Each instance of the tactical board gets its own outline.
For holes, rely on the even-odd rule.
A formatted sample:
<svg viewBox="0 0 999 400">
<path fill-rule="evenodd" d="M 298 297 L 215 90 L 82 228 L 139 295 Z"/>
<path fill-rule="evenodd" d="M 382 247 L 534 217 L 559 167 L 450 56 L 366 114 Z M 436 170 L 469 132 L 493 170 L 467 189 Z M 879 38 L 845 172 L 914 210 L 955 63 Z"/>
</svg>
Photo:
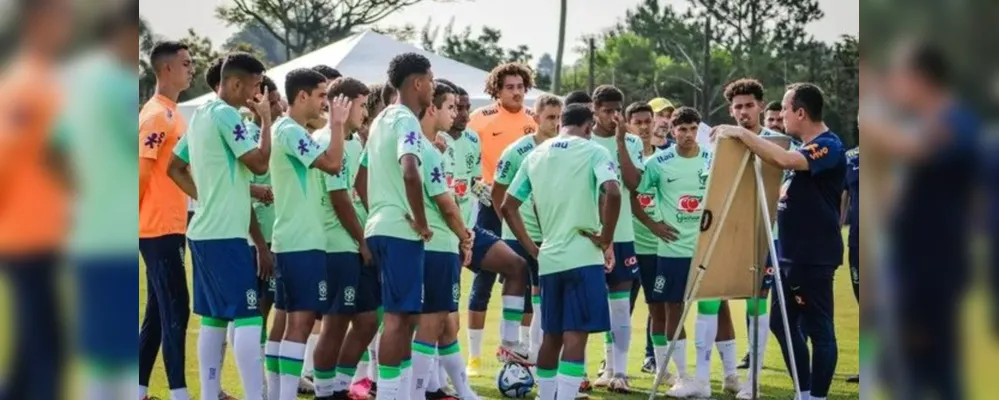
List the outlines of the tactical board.
<svg viewBox="0 0 999 400">
<path fill-rule="evenodd" d="M 758 291 L 768 250 L 767 237 L 758 195 L 753 156 L 742 142 L 734 139 L 720 138 L 716 144 L 706 189 L 701 220 L 701 229 L 692 261 L 686 289 L 688 294 L 694 284 L 699 267 L 704 269 L 701 285 L 690 299 L 732 299 L 753 297 Z M 762 163 L 762 174 L 772 226 L 776 219 L 777 203 L 784 171 L 772 165 Z M 790 137 L 766 137 L 766 139 L 786 149 L 790 146 Z M 726 214 L 724 209 L 730 196 L 732 201 Z M 712 250 L 712 237 L 717 234 L 717 239 Z"/>
</svg>

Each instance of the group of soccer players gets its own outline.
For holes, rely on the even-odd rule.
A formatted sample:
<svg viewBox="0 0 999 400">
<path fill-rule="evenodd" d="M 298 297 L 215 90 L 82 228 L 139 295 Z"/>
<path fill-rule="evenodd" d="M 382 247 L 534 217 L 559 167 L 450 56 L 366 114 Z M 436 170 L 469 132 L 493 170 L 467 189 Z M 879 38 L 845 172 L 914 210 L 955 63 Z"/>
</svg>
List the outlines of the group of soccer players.
<svg viewBox="0 0 999 400">
<path fill-rule="evenodd" d="M 469 93 L 445 79 L 435 79 L 429 59 L 415 53 L 398 54 L 388 66 L 387 84 L 370 87 L 327 66 L 289 71 L 279 89 L 260 61 L 245 53 L 229 53 L 210 68 L 205 77 L 217 96 L 197 108 L 188 125 L 176 110 L 176 98 L 192 79 L 191 59 L 184 44 L 162 41 L 150 54 L 159 88 L 141 114 L 140 242 L 152 294 L 145 316 L 162 322 L 143 328 L 140 398 L 144 398 L 158 344 L 162 340 L 172 399 L 189 399 L 184 378 L 184 336 L 188 317 L 184 249 L 189 247 L 193 264 L 194 312 L 202 317 L 197 347 L 202 399 L 227 398 L 219 383 L 228 327 L 246 399 L 294 400 L 307 374 L 316 399 L 378 398 L 393 399 L 444 398 L 448 377 L 459 399 L 477 399 L 467 379 L 479 372 L 486 307 L 497 274 L 503 279 L 499 359 L 534 366 L 541 399 L 571 399 L 590 388 L 585 371 L 586 340 L 591 333 L 606 332 L 606 364 L 593 386 L 630 393 L 627 364 L 636 296 L 642 287 L 649 307 L 647 369 L 666 368 L 667 339 L 679 326 L 690 262 L 695 249 L 712 151 L 696 140 L 701 117 L 692 107 L 673 108 L 664 98 L 623 107 L 624 93 L 609 84 L 562 99 L 542 94 L 529 109 L 523 99 L 533 85 L 531 70 L 519 64 L 501 64 L 489 74 L 486 90 L 497 102 L 470 113 Z M 766 107 L 767 129 L 760 125 L 764 95 L 761 83 L 746 78 L 729 84 L 724 93 L 741 128 L 720 133 L 741 141 L 768 163 L 829 182 L 844 168 L 842 146 L 831 132 L 821 131 L 821 91 L 808 83 L 790 88 L 782 101 Z M 710 358 L 715 342 L 725 367 L 724 390 L 750 399 L 755 389 L 739 380 L 733 320 L 726 302 L 706 301 L 698 303 L 696 374 L 687 373 L 685 332 L 679 335 L 669 396 L 710 397 Z M 458 341 L 461 268 L 476 273 L 468 308 L 469 363 L 466 367 Z M 757 299 L 748 300 L 747 313 L 760 317 L 759 354 L 764 354 L 768 331 L 767 304 L 768 278 Z M 778 135 L 789 116 L 805 149 L 784 150 L 759 137 Z M 810 336 L 818 360 L 825 324 L 792 324 L 797 336 Z M 827 364 L 815 362 L 811 398 L 825 398 Z M 825 186 L 789 181 L 787 191 L 825 196 Z M 796 215 L 792 228 L 807 222 L 805 206 L 794 209 L 781 199 L 782 212 Z M 197 200 L 197 207 L 186 228 L 184 195 Z M 749 375 L 759 374 L 763 362 L 755 359 Z M 821 286 L 819 272 L 803 286 Z M 811 243 L 793 242 L 796 256 Z M 807 304 L 822 306 L 826 296 L 815 296 Z M 807 317 L 825 310 L 794 310 Z M 835 202 L 837 222 L 842 175 Z"/>
</svg>

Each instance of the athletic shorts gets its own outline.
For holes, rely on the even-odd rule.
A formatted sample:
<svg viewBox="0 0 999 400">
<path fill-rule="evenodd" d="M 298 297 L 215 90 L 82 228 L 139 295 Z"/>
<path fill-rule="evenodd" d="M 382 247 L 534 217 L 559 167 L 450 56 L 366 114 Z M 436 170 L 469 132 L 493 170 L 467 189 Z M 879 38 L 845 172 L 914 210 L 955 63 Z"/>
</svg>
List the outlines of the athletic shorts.
<svg viewBox="0 0 999 400">
<path fill-rule="evenodd" d="M 633 282 L 639 275 L 639 267 L 633 242 L 613 243 L 613 248 L 615 260 L 615 265 L 613 269 L 610 273 L 605 274 L 606 285 L 614 285 L 625 282 Z"/>
<path fill-rule="evenodd" d="M 276 281 L 272 275 L 269 279 L 262 279 L 258 277 L 258 290 L 260 294 L 260 302 L 269 302 L 274 305 L 275 299 Z M 257 259 L 257 252 L 255 247 L 251 245 L 250 247 L 251 257 L 253 261 L 254 268 L 256 268 L 258 260 Z"/>
<path fill-rule="evenodd" d="M 495 211 L 494 208 L 480 205 L 475 226 L 490 232 L 495 236 L 500 236 L 502 228 L 502 223 Z"/>
<path fill-rule="evenodd" d="M 477 273 L 482 270 L 482 264 L 485 259 L 488 252 L 494 244 L 501 240 L 494 234 L 477 226 L 473 227 L 474 237 L 471 263 L 468 267 L 472 272 Z"/>
<path fill-rule="evenodd" d="M 368 265 L 366 266 L 362 264 L 357 295 L 357 302 L 356 311 L 358 314 L 377 311 L 381 305 L 381 285 L 379 281 L 379 273 L 378 268 L 374 265 Z"/>
<path fill-rule="evenodd" d="M 561 334 L 565 332 L 585 332 L 590 333 L 605 332 L 610 329 L 609 307 L 607 305 L 608 294 L 603 265 L 592 265 L 540 276 L 541 290 L 542 330 L 547 334 Z"/>
<path fill-rule="evenodd" d="M 140 278 L 138 261 L 133 254 L 129 256 L 88 256 L 72 260 L 75 265 L 76 299 L 78 350 L 86 359 L 99 362 L 110 367 L 126 367 L 138 363 L 138 335 L 129 332 L 137 321 L 131 314 L 134 310 L 130 305 L 138 306 L 135 293 L 124 288 L 134 287 Z M 21 305 L 21 307 L 38 307 L 42 304 Z M 25 265 L 25 267 L 34 267 L 37 265 Z M 59 260 L 53 256 L 51 260 Z"/>
<path fill-rule="evenodd" d="M 326 270 L 330 292 L 328 296 L 329 300 L 329 309 L 323 314 L 353 315 L 357 313 L 358 301 L 358 294 L 362 264 L 362 260 L 359 253 L 347 252 L 340 252 L 336 253 L 326 253 Z"/>
<path fill-rule="evenodd" d="M 653 278 L 652 293 L 653 298 L 658 300 L 661 292 L 661 302 L 674 303 L 679 303 L 683 302 L 691 263 L 691 258 L 683 258 L 657 257 L 657 275 Z"/>
<path fill-rule="evenodd" d="M 540 287 L 539 272 L 539 268 L 537 260 L 528 253 L 519 242 L 518 240 L 515 239 L 511 240 L 504 240 L 505 243 L 519 256 L 526 260 L 529 267 L 530 272 L 531 286 Z M 536 245 L 540 247 L 541 243 L 539 242 L 535 242 Z"/>
<path fill-rule="evenodd" d="M 639 265 L 641 285 L 644 293 L 647 304 L 658 304 L 665 303 L 665 291 L 666 273 L 660 268 L 657 255 L 637 255 Z"/>
<path fill-rule="evenodd" d="M 458 253 L 454 253 L 431 251 L 425 251 L 424 259 L 423 296 L 423 313 L 457 312 L 460 298 L 460 290 L 459 275 L 461 266 Z"/>
<path fill-rule="evenodd" d="M 774 272 L 773 259 L 768 251 L 764 270 L 764 274 L 762 279 L 762 283 L 761 290 L 769 290 L 773 288 L 774 282 Z M 774 245 L 776 249 L 780 250 L 779 240 L 775 240 Z"/>
<path fill-rule="evenodd" d="M 424 265 L 425 259 L 424 242 L 420 240 L 409 240 L 386 236 L 371 236 L 366 239 L 380 273 L 381 291 L 381 302 L 385 312 L 398 313 L 418 314 L 423 312 L 423 297 Z"/>
<path fill-rule="evenodd" d="M 250 255 L 249 246 L 245 238 L 228 239 L 188 240 L 193 266 L 194 314 L 225 320 L 260 316 L 258 305 L 260 295 L 256 275 L 257 268 Z"/>
<path fill-rule="evenodd" d="M 292 252 L 275 253 L 275 262 L 276 297 L 279 298 L 284 311 L 289 312 L 311 312 L 322 315 L 328 311 L 330 298 L 326 264 L 326 253 L 318 249 Z"/>
</svg>

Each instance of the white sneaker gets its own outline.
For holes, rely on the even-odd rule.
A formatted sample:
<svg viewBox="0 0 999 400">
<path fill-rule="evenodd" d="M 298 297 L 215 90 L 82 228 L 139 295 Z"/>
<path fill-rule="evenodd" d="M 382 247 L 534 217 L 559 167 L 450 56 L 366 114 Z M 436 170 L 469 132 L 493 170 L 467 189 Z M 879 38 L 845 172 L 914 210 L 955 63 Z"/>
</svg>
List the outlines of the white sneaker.
<svg viewBox="0 0 999 400">
<path fill-rule="evenodd" d="M 736 395 L 736 399 L 741 400 L 753 400 L 753 387 L 751 381 L 747 381 L 742 384 L 739 391 Z M 760 395 L 758 388 L 757 389 L 757 395 Z"/>
<path fill-rule="evenodd" d="M 683 398 L 707 398 L 711 396 L 711 388 L 709 383 L 700 381 L 693 377 L 687 376 L 689 377 L 681 377 L 677 383 L 665 394 L 670 397 Z"/>
<path fill-rule="evenodd" d="M 617 376 L 611 380 L 608 386 L 608 391 L 616 393 L 627 394 L 631 392 L 630 384 L 627 377 L 621 376 Z"/>
<path fill-rule="evenodd" d="M 603 374 L 596 379 L 593 383 L 593 386 L 600 388 L 608 387 L 614 378 L 614 372 L 607 369 L 605 369 Z"/>
<path fill-rule="evenodd" d="M 731 374 L 733 375 L 726 376 L 723 383 L 723 392 L 730 394 L 734 394 L 738 393 L 741 389 L 740 378 L 738 374 Z"/>
<path fill-rule="evenodd" d="M 500 362 L 504 363 L 509 362 L 530 366 L 530 352 L 528 346 L 519 342 L 502 342 L 497 352 L 497 356 Z"/>
<path fill-rule="evenodd" d="M 310 394 L 315 393 L 315 387 L 312 381 L 306 378 L 302 377 L 299 381 L 298 386 L 298 394 Z"/>
</svg>

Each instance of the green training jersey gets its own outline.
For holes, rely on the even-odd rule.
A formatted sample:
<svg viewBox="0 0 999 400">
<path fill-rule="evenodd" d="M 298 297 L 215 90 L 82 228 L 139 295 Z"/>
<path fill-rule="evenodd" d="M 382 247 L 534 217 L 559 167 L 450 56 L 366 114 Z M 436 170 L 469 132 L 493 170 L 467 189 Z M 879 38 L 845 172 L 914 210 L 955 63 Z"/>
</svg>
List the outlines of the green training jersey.
<svg viewBox="0 0 999 400">
<path fill-rule="evenodd" d="M 367 218 L 367 211 L 364 206 L 354 187 L 355 180 L 359 169 L 361 156 L 364 146 L 359 134 L 354 133 L 349 140 L 345 140 L 345 167 L 349 169 L 349 174 L 347 183 L 350 190 L 354 208 L 362 227 L 364 226 Z"/>
<path fill-rule="evenodd" d="M 422 146 L 422 161 L 421 168 L 423 184 L 425 214 L 429 227 L 433 233 L 431 240 L 424 245 L 427 251 L 458 253 L 458 238 L 447 225 L 433 197 L 449 192 L 445 169 L 445 157 L 434 145 Z"/>
<path fill-rule="evenodd" d="M 478 135 L 474 131 L 467 129 L 456 139 L 449 134 L 444 132 L 439 134 L 446 142 L 448 147 L 445 156 L 448 186 L 454 194 L 457 203 L 462 213 L 464 223 L 468 226 L 472 226 L 475 218 L 475 203 L 477 199 L 471 192 L 474 181 L 482 178 L 481 163 L 481 146 Z"/>
<path fill-rule="evenodd" d="M 494 177 L 495 184 L 507 185 L 509 193 L 511 183 L 522 167 L 527 157 L 538 147 L 536 134 L 528 134 L 508 145 L 501 154 Z M 527 197 L 519 209 L 526 231 L 534 242 L 541 242 L 542 234 L 537 216 L 535 212 L 535 207 L 532 197 Z M 504 219 L 502 223 L 502 240 L 516 240 L 515 236 Z"/>
<path fill-rule="evenodd" d="M 368 177 L 369 213 L 365 228 L 365 237 L 386 236 L 409 240 L 419 240 L 419 237 L 406 220 L 405 215 L 413 215 L 406 196 L 402 173 L 401 158 L 406 155 L 414 155 L 422 165 L 423 147 L 433 146 L 422 137 L 419 120 L 407 106 L 396 104 L 388 107 L 378 115 L 372 123 L 366 148 Z"/>
<path fill-rule="evenodd" d="M 635 246 L 636 254 L 643 255 L 656 255 L 660 239 L 650 230 L 635 217 L 631 216 L 634 220 L 633 223 L 635 235 Z M 639 204 L 642 206 L 642 209 L 653 221 L 662 222 L 662 214 L 658 209 L 658 203 L 656 200 L 656 194 L 654 190 L 638 192 L 636 196 Z M 646 159 L 653 158 L 659 155 L 662 151 L 657 149 L 651 156 L 645 157 Z"/>
<path fill-rule="evenodd" d="M 621 191 L 622 197 L 620 215 L 615 232 L 614 243 L 620 243 L 631 242 L 635 241 L 632 213 L 631 214 L 630 191 L 622 184 Z M 636 135 L 628 133 L 625 139 L 626 147 L 630 160 L 640 171 L 644 168 L 642 156 L 643 146 L 640 138 Z M 609 137 L 600 137 L 593 133 L 590 139 L 608 150 L 616 165 L 619 159 L 618 154 L 617 138 L 613 136 Z M 620 168 L 618 168 L 618 179 L 621 180 Z"/>
<path fill-rule="evenodd" d="M 198 107 L 193 114 L 186 142 L 191 173 L 198 192 L 198 202 L 187 235 L 189 239 L 196 240 L 247 238 L 250 218 L 251 200 L 248 187 L 254 175 L 238 158 L 257 147 L 239 112 L 234 108 L 220 99 L 213 99 Z"/>
<path fill-rule="evenodd" d="M 664 222 L 676 228 L 679 238 L 672 242 L 659 241 L 657 255 L 663 257 L 680 258 L 693 257 L 700 228 L 700 219 L 703 212 L 703 202 L 711 159 L 711 152 L 702 147 L 696 156 L 688 158 L 678 155 L 675 145 L 647 160 L 639 192 L 656 192 L 655 200 L 659 201 Z"/>
<path fill-rule="evenodd" d="M 252 198 L 252 205 L 263 237 L 266 243 L 271 243 L 272 239 L 273 226 L 275 217 L 274 204 L 266 204 Z M 248 120 L 245 123 L 255 143 L 259 143 L 261 132 L 261 128 L 252 121 Z M 254 175 L 251 181 L 252 184 L 270 186 L 270 171 L 262 175 Z"/>
<path fill-rule="evenodd" d="M 305 128 L 289 117 L 282 117 L 275 122 L 272 134 L 272 151 L 270 157 L 270 171 L 275 210 L 275 218 L 272 240 L 272 251 L 278 253 L 325 249 L 326 241 L 324 235 L 322 202 L 326 194 L 323 188 L 321 175 L 310 169 L 314 161 L 326 150 L 311 137 Z"/>
<path fill-rule="evenodd" d="M 354 192 L 350 183 L 350 177 L 356 174 L 349 161 L 350 147 L 345 145 L 344 152 L 344 164 L 339 174 L 330 174 L 317 169 L 313 172 L 319 175 L 322 182 L 322 196 L 321 205 L 323 212 L 322 222 L 325 234 L 325 252 L 330 253 L 357 253 L 360 245 L 353 238 L 346 229 L 334 209 L 329 194 L 332 192 L 345 191 L 353 204 Z M 331 133 L 328 128 L 315 132 L 315 141 L 323 148 L 328 148 L 331 141 Z M 357 154 L 354 159 L 360 159 Z"/>
<path fill-rule="evenodd" d="M 608 181 L 617 181 L 617 167 L 607 150 L 592 141 L 575 136 L 561 135 L 540 145 L 527 158 L 510 185 L 508 193 L 521 201 L 534 197 L 543 236 L 538 258 L 540 275 L 547 275 L 581 267 L 604 264 L 602 250 L 593 244 L 581 231 L 598 233 L 601 228 L 598 203 L 602 184 Z"/>
</svg>

